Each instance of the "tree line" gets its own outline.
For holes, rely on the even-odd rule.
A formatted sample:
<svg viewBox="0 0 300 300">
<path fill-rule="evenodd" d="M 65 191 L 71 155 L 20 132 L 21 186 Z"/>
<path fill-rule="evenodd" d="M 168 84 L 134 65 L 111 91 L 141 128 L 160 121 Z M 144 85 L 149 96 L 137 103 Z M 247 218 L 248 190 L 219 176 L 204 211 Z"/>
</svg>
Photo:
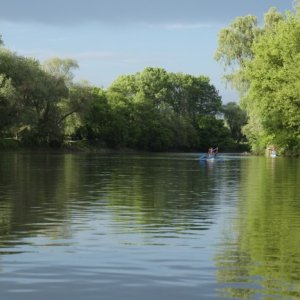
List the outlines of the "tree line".
<svg viewBox="0 0 300 300">
<path fill-rule="evenodd" d="M 113 148 L 129 148 L 154 151 L 206 149 L 210 146 L 236 148 L 243 139 L 236 116 L 240 115 L 244 123 L 243 113 L 237 104 L 233 103 L 223 106 L 219 93 L 211 83 L 208 77 L 168 72 L 161 68 L 148 67 L 141 72 L 129 75 L 123 75 L 117 78 L 108 88 L 104 89 L 85 82 L 74 82 L 74 71 L 79 67 L 77 61 L 70 59 L 52 58 L 41 64 L 38 60 L 18 55 L 1 46 L 0 53 L 0 138 L 13 138 L 23 145 L 34 147 L 46 146 L 59 147 L 70 141 L 84 141 L 90 145 Z"/>
<path fill-rule="evenodd" d="M 196 76 L 180 73 L 172 73 L 160 68 L 149 67 L 134 74 L 120 76 L 106 89 L 91 85 L 86 82 L 74 82 L 73 73 L 79 66 L 75 60 L 54 58 L 42 63 L 33 58 L 23 57 L 4 48 L 1 38 L 0 59 L 0 138 L 14 138 L 22 144 L 37 147 L 46 145 L 58 147 L 65 144 L 67 140 L 76 140 L 99 146 L 119 148 L 124 147 L 145 150 L 161 151 L 170 150 L 205 150 L 210 146 L 218 146 L 224 149 L 239 149 L 247 140 L 254 152 L 260 153 L 273 144 L 281 153 L 299 155 L 300 150 L 300 79 L 300 2 L 295 0 L 295 12 L 280 13 L 276 8 L 271 8 L 264 16 L 264 22 L 260 24 L 257 17 L 250 15 L 237 18 L 219 32 L 218 45 L 214 58 L 226 68 L 227 74 L 223 77 L 240 93 L 240 104 L 233 102 L 223 105 L 219 93 L 206 76 Z"/>
</svg>

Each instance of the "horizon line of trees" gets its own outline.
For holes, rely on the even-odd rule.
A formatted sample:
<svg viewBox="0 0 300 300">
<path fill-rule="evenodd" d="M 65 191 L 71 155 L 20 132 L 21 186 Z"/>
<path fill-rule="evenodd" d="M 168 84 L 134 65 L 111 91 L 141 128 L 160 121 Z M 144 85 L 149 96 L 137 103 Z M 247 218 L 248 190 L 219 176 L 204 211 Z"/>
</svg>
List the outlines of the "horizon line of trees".
<svg viewBox="0 0 300 300">
<path fill-rule="evenodd" d="M 35 59 L 21 56 L 1 46 L 0 51 L 0 138 L 16 138 L 20 143 L 34 147 L 47 146 L 58 147 L 64 144 L 68 139 L 79 140 L 87 140 L 89 144 L 106 147 L 117 148 L 123 147 L 154 151 L 175 150 L 205 150 L 211 146 L 217 146 L 225 148 L 237 148 L 244 139 L 241 129 L 241 125 L 245 124 L 247 118 L 236 103 L 230 103 L 224 106 L 216 89 L 210 82 L 209 78 L 204 76 L 196 76 L 180 73 L 171 73 L 161 68 L 146 67 L 142 72 L 118 77 L 107 89 L 93 86 L 86 82 L 75 83 L 73 73 L 79 66 L 75 60 L 54 58 L 41 63 Z"/>
<path fill-rule="evenodd" d="M 274 144 L 280 153 L 300 155 L 300 0 L 295 0 L 295 12 L 288 11 L 282 14 L 272 7 L 264 16 L 264 22 L 260 25 L 257 17 L 250 15 L 237 18 L 219 32 L 218 45 L 214 58 L 224 66 L 228 73 L 223 77 L 240 93 L 240 105 L 233 102 L 223 105 L 220 96 L 208 77 L 168 72 L 162 68 L 149 67 L 132 75 L 121 75 L 106 89 L 90 85 L 86 82 L 74 83 L 73 71 L 79 67 L 75 60 L 54 58 L 42 63 L 32 58 L 20 56 L 2 47 L 0 49 L 0 137 L 14 137 L 23 144 L 35 146 L 47 145 L 60 147 L 68 139 L 86 140 L 90 143 L 108 147 L 125 147 L 146 150 L 160 151 L 176 149 L 181 150 L 205 150 L 211 146 L 234 149 L 244 145 L 248 141 L 253 152 L 262 153 L 269 146 Z"/>
</svg>

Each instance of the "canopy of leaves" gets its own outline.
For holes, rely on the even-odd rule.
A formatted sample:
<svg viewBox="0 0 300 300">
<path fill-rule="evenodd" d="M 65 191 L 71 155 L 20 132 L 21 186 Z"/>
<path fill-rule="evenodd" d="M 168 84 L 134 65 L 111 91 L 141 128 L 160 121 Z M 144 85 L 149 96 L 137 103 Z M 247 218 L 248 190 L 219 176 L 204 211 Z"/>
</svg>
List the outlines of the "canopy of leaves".
<svg viewBox="0 0 300 300">
<path fill-rule="evenodd" d="M 253 49 L 256 57 L 248 64 L 246 72 L 250 82 L 250 87 L 249 92 L 243 103 L 247 110 L 252 112 L 256 117 L 256 119 L 252 118 L 250 122 L 258 121 L 266 137 L 266 142 L 273 143 L 285 148 L 300 147 L 300 83 L 300 19 L 296 16 L 290 16 L 277 24 L 273 31 L 268 31 L 254 44 Z"/>
<path fill-rule="evenodd" d="M 288 12 L 281 15 L 274 7 L 265 14 L 263 27 L 257 27 L 257 18 L 252 16 L 240 17 L 219 33 L 219 43 L 215 58 L 225 66 L 232 66 L 232 72 L 224 77 L 240 92 L 242 108 L 246 110 L 248 117 L 248 123 L 243 130 L 250 142 L 254 150 L 261 151 L 270 143 L 275 144 L 283 149 L 288 150 L 298 151 L 300 147 L 300 140 L 299 87 L 300 29 L 300 17 L 297 9 L 295 14 Z"/>
<path fill-rule="evenodd" d="M 247 117 L 246 112 L 241 109 L 239 105 L 235 102 L 230 102 L 225 105 L 223 105 L 223 109 L 222 109 L 224 116 L 225 121 L 231 133 L 232 138 L 238 142 L 238 143 L 242 141 L 244 139 L 244 135 L 242 132 L 242 127 L 246 125 L 247 123 Z"/>
<path fill-rule="evenodd" d="M 198 125 L 199 118 L 209 116 L 213 119 L 221 110 L 221 98 L 214 86 L 210 84 L 209 79 L 203 76 L 196 77 L 190 75 L 170 73 L 161 68 L 149 68 L 132 75 L 121 76 L 115 80 L 104 94 L 106 101 L 100 99 L 93 104 L 86 120 L 86 128 L 89 138 L 110 146 L 127 147 L 159 151 L 170 149 L 194 149 L 199 148 L 201 139 L 204 148 L 209 146 L 205 140 L 205 136 L 202 137 Z"/>
<path fill-rule="evenodd" d="M 97 87 L 93 87 L 86 83 L 73 83 L 74 76 L 73 71 L 79 66 L 75 60 L 55 58 L 49 60 L 41 65 L 37 60 L 20 56 L 5 49 L 0 49 L 0 133 L 4 136 L 13 135 L 26 144 L 35 145 L 48 145 L 59 146 L 67 139 L 86 139 L 91 143 L 111 147 L 124 147 L 158 151 L 173 149 L 179 149 L 189 150 L 201 147 L 205 149 L 212 143 L 221 145 L 230 138 L 230 133 L 224 125 L 223 121 L 216 118 L 221 112 L 221 98 L 215 88 L 205 76 L 195 76 L 179 73 L 169 73 L 161 68 L 148 68 L 135 74 L 121 76 L 105 91 Z"/>
</svg>

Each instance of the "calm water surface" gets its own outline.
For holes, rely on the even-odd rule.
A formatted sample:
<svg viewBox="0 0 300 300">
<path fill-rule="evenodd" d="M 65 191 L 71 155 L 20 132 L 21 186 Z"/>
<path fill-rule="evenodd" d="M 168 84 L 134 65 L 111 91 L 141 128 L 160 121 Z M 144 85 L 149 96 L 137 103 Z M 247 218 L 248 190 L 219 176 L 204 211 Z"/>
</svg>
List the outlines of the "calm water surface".
<svg viewBox="0 0 300 300">
<path fill-rule="evenodd" d="M 0 300 L 67 299 L 115 299 L 129 300 L 144 299 L 300 299 L 300 160 L 291 158 L 246 157 L 235 155 L 224 155 L 221 161 L 199 163 L 197 154 L 110 155 L 88 154 L 37 154 L 1 153 L 0 158 Z"/>
</svg>

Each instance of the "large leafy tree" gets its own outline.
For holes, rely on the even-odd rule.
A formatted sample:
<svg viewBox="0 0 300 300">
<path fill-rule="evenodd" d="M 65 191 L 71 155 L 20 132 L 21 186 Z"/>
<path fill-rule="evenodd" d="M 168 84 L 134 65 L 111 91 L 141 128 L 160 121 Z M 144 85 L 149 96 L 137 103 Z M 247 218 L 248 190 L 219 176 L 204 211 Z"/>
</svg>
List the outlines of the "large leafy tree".
<svg viewBox="0 0 300 300">
<path fill-rule="evenodd" d="M 5 49 L 0 49 L 0 72 L 10 83 L 15 90 L 15 101 L 19 111 L 18 116 L 15 122 L 17 132 L 22 133 L 23 138 L 35 143 L 50 143 L 59 138 L 60 132 L 57 122 L 60 111 L 58 103 L 62 97 L 66 97 L 68 92 L 64 82 L 61 78 L 57 78 L 47 73 L 41 69 L 39 62 L 33 59 L 20 56 Z"/>
<path fill-rule="evenodd" d="M 241 95 L 241 107 L 246 110 L 248 117 L 248 122 L 244 130 L 254 150 L 261 151 L 270 143 L 276 144 L 286 149 L 299 148 L 299 91 L 298 87 L 299 73 L 299 12 L 295 14 L 290 13 L 280 14 L 274 7 L 265 14 L 263 26 L 257 27 L 257 18 L 253 16 L 238 18 L 226 28 L 221 31 L 219 37 L 219 44 L 215 58 L 226 67 L 231 67 L 231 72 L 224 77 L 235 86 Z"/>
<path fill-rule="evenodd" d="M 171 89 L 171 96 L 168 101 L 176 113 L 182 115 L 189 117 L 193 122 L 196 122 L 197 117 L 203 115 L 215 115 L 219 113 L 221 108 L 221 98 L 215 88 L 210 82 L 209 78 L 202 76 L 198 77 L 186 74 L 178 73 L 170 73 Z"/>
<path fill-rule="evenodd" d="M 249 86 L 249 82 L 244 73 L 244 70 L 247 63 L 252 60 L 255 54 L 252 47 L 255 41 L 257 40 L 265 33 L 273 30 L 278 22 L 283 19 L 283 16 L 278 12 L 276 8 L 272 7 L 264 16 L 264 25 L 260 27 L 258 24 L 257 16 L 249 15 L 242 17 L 238 17 L 233 21 L 229 25 L 227 28 L 223 28 L 219 33 L 218 40 L 218 47 L 215 53 L 215 58 L 219 63 L 223 65 L 227 73 L 224 77 L 226 81 L 232 85 L 242 96 L 247 93 Z"/>
<path fill-rule="evenodd" d="M 248 16 L 236 18 L 228 27 L 221 30 L 218 37 L 218 47 L 215 53 L 215 59 L 224 66 L 227 73 L 224 77 L 227 82 L 228 82 L 242 94 L 244 94 L 247 90 L 247 81 L 245 80 L 243 72 L 246 62 L 252 59 L 253 57 L 252 45 L 254 41 L 260 34 L 260 30 L 258 26 L 257 16 L 248 15 Z"/>
<path fill-rule="evenodd" d="M 154 150 L 162 150 L 170 148 L 186 148 L 199 146 L 199 134 L 198 125 L 199 117 L 210 115 L 213 119 L 221 110 L 221 98 L 213 85 L 211 85 L 208 78 L 203 76 L 196 77 L 191 75 L 169 73 L 160 68 L 146 68 L 144 71 L 131 75 L 119 77 L 109 88 L 107 94 L 108 100 L 113 110 L 118 112 L 123 116 L 120 120 L 124 125 L 119 127 L 123 129 L 126 136 L 122 143 L 128 146 Z"/>
<path fill-rule="evenodd" d="M 255 136 L 259 135 L 263 137 L 263 144 L 261 145 L 261 140 L 253 140 L 259 146 L 264 146 L 268 143 L 274 143 L 287 149 L 297 148 L 300 147 L 300 115 L 299 111 L 300 107 L 300 19 L 298 15 L 289 15 L 286 19 L 279 22 L 273 30 L 267 32 L 254 44 L 253 49 L 255 57 L 247 66 L 246 74 L 250 82 L 250 87 L 248 95 L 244 100 L 244 105 L 249 112 L 253 115 L 247 128 Z M 255 135 L 255 129 L 261 131 Z"/>
<path fill-rule="evenodd" d="M 82 122 L 85 117 L 85 113 L 89 110 L 89 107 L 95 96 L 94 87 L 87 82 L 83 81 L 78 83 L 74 83 L 74 71 L 78 69 L 79 66 L 76 60 L 67 58 L 64 59 L 55 57 L 45 61 L 42 65 L 42 69 L 55 78 L 64 82 L 68 89 L 68 95 L 60 99 L 59 105 L 60 113 L 57 117 L 57 121 L 56 122 L 58 126 L 65 129 L 64 133 L 70 136 L 74 135 L 83 124 Z"/>
<path fill-rule="evenodd" d="M 26 143 L 35 144 L 45 144 L 58 145 L 62 143 L 65 135 L 73 135 L 78 128 L 82 126 L 82 121 L 86 112 L 95 96 L 94 89 L 89 84 L 84 82 L 78 83 L 73 82 L 74 75 L 73 71 L 78 68 L 77 61 L 70 59 L 66 59 L 54 58 L 47 61 L 42 65 L 36 60 L 20 56 L 5 49 L 0 49 L 0 112 L 1 116 L 0 127 L 0 132 L 14 131 L 15 134 Z"/>
</svg>

